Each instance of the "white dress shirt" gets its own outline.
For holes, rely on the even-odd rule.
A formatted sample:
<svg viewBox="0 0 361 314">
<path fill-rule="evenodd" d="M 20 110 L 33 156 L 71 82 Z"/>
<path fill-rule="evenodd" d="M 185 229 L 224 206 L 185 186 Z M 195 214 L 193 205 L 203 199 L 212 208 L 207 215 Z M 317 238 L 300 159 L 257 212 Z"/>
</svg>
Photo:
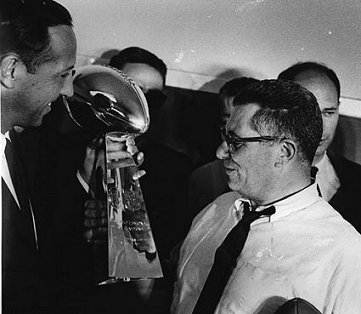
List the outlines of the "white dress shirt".
<svg viewBox="0 0 361 314">
<path fill-rule="evenodd" d="M 330 201 L 336 193 L 340 186 L 340 182 L 335 170 L 332 165 L 331 162 L 325 153 L 323 157 L 315 166 L 319 169 L 316 176 L 316 182 L 320 189 L 322 196 L 326 201 Z"/>
<path fill-rule="evenodd" d="M 311 303 L 323 313 L 361 313 L 361 235 L 347 222 L 324 200 L 318 196 L 316 185 L 314 184 L 294 195 L 275 203 L 276 213 L 269 218 L 262 218 L 252 223 L 250 233 L 234 270 L 226 286 L 215 313 L 271 314 L 288 299 L 300 297 Z M 215 251 L 238 221 L 236 204 L 240 194 L 232 192 L 222 195 L 202 211 L 194 220 L 191 228 L 182 246 L 171 312 L 179 314 L 191 314 L 194 308 L 213 263 Z"/>
</svg>

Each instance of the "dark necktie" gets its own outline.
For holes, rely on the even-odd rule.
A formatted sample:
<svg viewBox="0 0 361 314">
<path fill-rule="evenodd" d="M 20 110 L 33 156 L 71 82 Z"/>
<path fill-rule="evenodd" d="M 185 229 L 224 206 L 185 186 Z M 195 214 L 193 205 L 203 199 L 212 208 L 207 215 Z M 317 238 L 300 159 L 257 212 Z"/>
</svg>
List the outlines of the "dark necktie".
<svg viewBox="0 0 361 314">
<path fill-rule="evenodd" d="M 316 176 L 319 169 L 317 167 L 313 166 L 311 168 L 311 179 L 312 183 L 316 182 Z M 322 194 L 319 186 L 317 183 L 317 190 L 320 197 L 322 197 Z"/>
<path fill-rule="evenodd" d="M 254 221 L 262 216 L 269 216 L 275 213 L 275 207 L 272 206 L 258 212 L 249 210 L 249 204 L 245 202 L 243 204 L 244 209 L 242 218 L 234 228 L 232 229 L 223 242 L 217 249 L 215 255 L 214 262 L 193 312 L 193 314 L 209 314 L 214 313 L 230 276 L 237 263 L 237 259 L 241 252 L 247 239 L 248 233 L 250 229 L 250 224 Z"/>
</svg>

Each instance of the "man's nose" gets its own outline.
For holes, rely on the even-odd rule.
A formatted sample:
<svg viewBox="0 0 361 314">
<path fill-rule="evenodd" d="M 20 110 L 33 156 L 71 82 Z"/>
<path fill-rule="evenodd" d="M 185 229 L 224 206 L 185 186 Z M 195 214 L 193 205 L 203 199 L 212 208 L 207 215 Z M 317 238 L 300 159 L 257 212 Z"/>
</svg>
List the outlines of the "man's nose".
<svg viewBox="0 0 361 314">
<path fill-rule="evenodd" d="M 62 95 L 69 97 L 73 96 L 74 91 L 73 84 L 73 77 L 70 75 L 68 76 L 64 82 L 63 88 L 62 89 L 60 93 Z"/>
<path fill-rule="evenodd" d="M 224 140 L 218 148 L 217 147 L 216 155 L 218 159 L 225 159 L 229 158 L 230 155 L 228 146 L 226 142 Z"/>
</svg>

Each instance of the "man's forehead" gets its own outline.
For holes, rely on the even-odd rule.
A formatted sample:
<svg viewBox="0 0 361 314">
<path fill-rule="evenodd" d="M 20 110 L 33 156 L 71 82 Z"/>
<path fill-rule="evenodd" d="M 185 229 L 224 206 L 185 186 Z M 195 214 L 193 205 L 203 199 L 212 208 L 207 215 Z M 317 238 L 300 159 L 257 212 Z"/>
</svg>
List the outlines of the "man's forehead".
<svg viewBox="0 0 361 314">
<path fill-rule="evenodd" d="M 312 72 L 308 71 L 300 74 L 301 75 L 296 76 L 295 81 L 303 87 L 313 93 L 317 100 L 321 109 L 328 109 L 337 108 L 339 104 L 338 99 L 337 90 L 333 82 L 325 75 L 321 73 Z"/>
<path fill-rule="evenodd" d="M 132 78 L 138 85 L 147 90 L 153 90 L 151 89 L 159 90 L 163 90 L 164 81 L 162 76 L 160 72 L 155 68 L 145 63 L 128 62 L 122 67 L 122 71 Z"/>
<path fill-rule="evenodd" d="M 314 71 L 309 70 L 309 71 L 302 72 L 297 75 L 294 79 L 294 81 L 307 89 L 309 88 L 316 87 L 320 88 L 329 89 L 334 93 L 337 95 L 337 89 L 335 85 L 331 79 L 325 74 Z"/>
<path fill-rule="evenodd" d="M 49 29 L 49 33 L 51 40 L 51 44 L 52 50 L 58 61 L 64 63 L 64 70 L 69 67 L 74 66 L 76 58 L 76 53 L 77 45 L 75 35 L 71 27 L 64 25 L 58 25 L 60 26 L 50 27 Z"/>
</svg>

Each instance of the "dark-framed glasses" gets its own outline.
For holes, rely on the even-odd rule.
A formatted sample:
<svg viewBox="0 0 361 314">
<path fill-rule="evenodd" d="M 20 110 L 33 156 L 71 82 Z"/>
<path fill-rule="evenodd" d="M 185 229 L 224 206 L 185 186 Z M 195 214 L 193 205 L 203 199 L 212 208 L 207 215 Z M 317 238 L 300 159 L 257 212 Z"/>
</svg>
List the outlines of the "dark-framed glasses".
<svg viewBox="0 0 361 314">
<path fill-rule="evenodd" d="M 223 141 L 225 141 L 227 145 L 229 153 L 234 153 L 242 147 L 245 143 L 254 142 L 267 142 L 281 140 L 286 139 L 280 137 L 270 136 L 248 137 L 243 137 L 243 138 L 238 136 L 229 134 L 224 128 L 221 128 L 221 133 Z"/>
</svg>

